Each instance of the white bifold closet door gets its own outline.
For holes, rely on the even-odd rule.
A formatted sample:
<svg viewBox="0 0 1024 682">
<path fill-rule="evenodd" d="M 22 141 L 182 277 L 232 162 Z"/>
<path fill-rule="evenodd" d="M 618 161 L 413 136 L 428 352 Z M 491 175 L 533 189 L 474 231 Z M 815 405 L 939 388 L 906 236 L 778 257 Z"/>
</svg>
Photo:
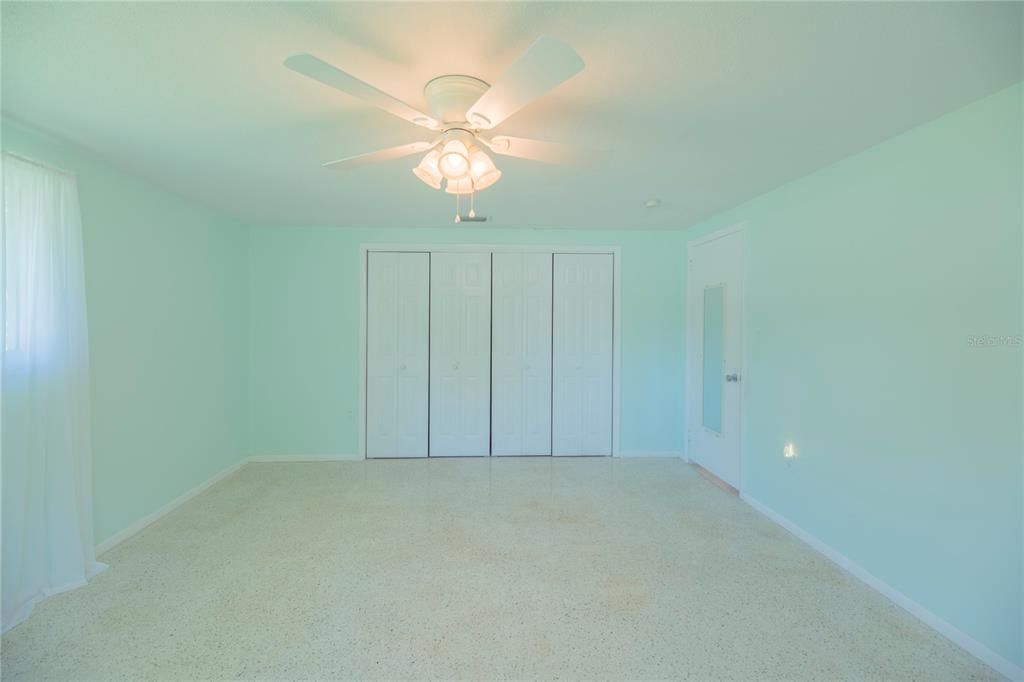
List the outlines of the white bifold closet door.
<svg viewBox="0 0 1024 682">
<path fill-rule="evenodd" d="M 552 255 L 548 253 L 494 253 L 493 261 L 492 413 L 492 455 L 551 455 L 551 329 Z"/>
<path fill-rule="evenodd" d="M 613 256 L 609 254 L 555 254 L 553 258 L 553 319 L 552 446 L 554 455 L 610 455 L 612 446 L 613 316 Z"/>
<path fill-rule="evenodd" d="M 428 453 L 428 384 L 429 253 L 387 253 L 369 252 L 367 256 L 367 345 L 366 456 L 373 458 L 396 457 L 426 457 Z"/>
<path fill-rule="evenodd" d="M 433 253 L 431 257 L 430 314 L 430 456 L 488 456 L 490 449 L 490 404 L 491 253 Z"/>
</svg>

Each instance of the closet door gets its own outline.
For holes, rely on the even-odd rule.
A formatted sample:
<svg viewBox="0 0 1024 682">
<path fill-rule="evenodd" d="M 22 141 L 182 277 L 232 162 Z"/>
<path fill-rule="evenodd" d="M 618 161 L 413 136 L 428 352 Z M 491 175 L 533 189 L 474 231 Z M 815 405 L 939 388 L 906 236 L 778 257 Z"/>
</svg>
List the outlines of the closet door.
<svg viewBox="0 0 1024 682">
<path fill-rule="evenodd" d="M 554 455 L 611 455 L 612 434 L 613 318 L 613 256 L 609 254 L 555 254 L 553 262 L 553 379 L 552 442 Z"/>
<path fill-rule="evenodd" d="M 366 455 L 371 458 L 394 457 L 426 457 L 428 426 L 428 315 L 429 253 L 384 253 L 370 252 L 367 256 L 367 280 Z"/>
<path fill-rule="evenodd" d="M 430 318 L 430 456 L 488 456 L 490 449 L 490 313 L 491 255 L 470 253 L 433 253 L 431 257 Z"/>
<path fill-rule="evenodd" d="M 551 455 L 551 326 L 552 254 L 539 254 L 494 253 L 493 261 L 492 417 L 492 455 Z"/>
</svg>

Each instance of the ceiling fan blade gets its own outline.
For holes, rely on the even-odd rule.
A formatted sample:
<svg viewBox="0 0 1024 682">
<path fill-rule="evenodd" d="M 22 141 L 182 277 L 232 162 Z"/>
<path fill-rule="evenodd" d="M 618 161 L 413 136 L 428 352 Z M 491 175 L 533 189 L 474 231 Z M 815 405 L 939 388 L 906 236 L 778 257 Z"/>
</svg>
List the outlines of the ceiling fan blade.
<svg viewBox="0 0 1024 682">
<path fill-rule="evenodd" d="M 323 167 L 339 170 L 345 170 L 375 162 L 386 161 L 426 151 L 433 146 L 431 142 L 417 142 L 350 157 L 324 163 Z"/>
<path fill-rule="evenodd" d="M 284 65 L 294 71 L 350 95 L 361 99 L 400 118 L 420 126 L 434 130 L 438 129 L 438 124 L 435 120 L 394 97 L 310 54 L 297 54 L 286 59 Z"/>
<path fill-rule="evenodd" d="M 484 129 L 493 128 L 530 102 L 542 96 L 583 69 L 584 63 L 578 54 L 569 46 L 551 37 L 541 36 L 513 63 L 467 112 L 467 120 L 472 124 Z"/>
<path fill-rule="evenodd" d="M 570 162 L 576 160 L 578 156 L 567 146 L 555 143 L 525 138 L 505 136 L 497 136 L 488 140 L 481 138 L 488 147 L 497 154 L 554 164 Z"/>
</svg>

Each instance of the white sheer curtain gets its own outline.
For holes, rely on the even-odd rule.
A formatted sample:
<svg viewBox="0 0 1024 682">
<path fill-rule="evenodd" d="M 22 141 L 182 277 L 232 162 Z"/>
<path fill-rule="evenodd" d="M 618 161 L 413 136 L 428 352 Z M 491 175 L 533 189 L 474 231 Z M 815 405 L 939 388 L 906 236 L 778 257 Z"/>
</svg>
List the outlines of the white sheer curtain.
<svg viewBox="0 0 1024 682">
<path fill-rule="evenodd" d="M 73 176 L 4 153 L 3 158 L 2 239 L 2 371 L 0 377 L 2 424 L 2 627 L 4 632 L 26 618 L 41 598 L 82 585 L 103 566 L 95 561 L 92 532 L 92 501 L 87 330 L 81 228 L 76 182 Z"/>
</svg>

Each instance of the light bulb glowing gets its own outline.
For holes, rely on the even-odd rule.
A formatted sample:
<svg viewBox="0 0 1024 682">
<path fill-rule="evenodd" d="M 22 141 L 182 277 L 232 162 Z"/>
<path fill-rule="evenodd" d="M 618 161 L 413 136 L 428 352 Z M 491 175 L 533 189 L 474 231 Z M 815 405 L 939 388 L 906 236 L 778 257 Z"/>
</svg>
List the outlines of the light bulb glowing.
<svg viewBox="0 0 1024 682">
<path fill-rule="evenodd" d="M 795 446 L 792 442 L 787 442 L 784 446 L 783 453 L 784 459 L 791 459 L 795 458 L 797 454 Z"/>
<path fill-rule="evenodd" d="M 476 190 L 482 190 L 494 184 L 501 176 L 501 171 L 497 169 L 490 157 L 477 148 L 470 156 L 470 175 Z"/>
<path fill-rule="evenodd" d="M 470 169 L 469 152 L 465 144 L 460 139 L 450 140 L 443 146 L 438 163 L 438 167 L 441 174 L 450 181 L 465 178 Z"/>
<path fill-rule="evenodd" d="M 422 159 L 418 166 L 412 169 L 413 173 L 426 184 L 434 189 L 441 189 L 442 177 L 438 168 L 438 161 L 441 154 L 436 150 L 432 150 Z"/>
</svg>

